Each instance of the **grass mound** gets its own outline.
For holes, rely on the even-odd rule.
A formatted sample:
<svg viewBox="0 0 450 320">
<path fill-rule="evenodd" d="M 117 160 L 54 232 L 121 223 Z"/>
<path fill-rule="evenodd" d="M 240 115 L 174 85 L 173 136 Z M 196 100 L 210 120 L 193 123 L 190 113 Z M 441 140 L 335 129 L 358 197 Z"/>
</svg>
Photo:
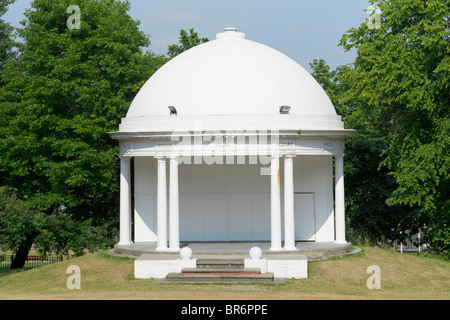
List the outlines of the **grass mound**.
<svg viewBox="0 0 450 320">
<path fill-rule="evenodd" d="M 156 283 L 151 280 L 134 280 L 134 260 L 127 258 L 115 258 L 102 253 L 95 253 L 37 268 L 20 272 L 10 272 L 0 277 L 0 299 L 156 299 L 160 300 L 173 299 L 200 299 L 204 300 L 219 299 L 242 299 L 251 300 L 264 299 L 268 300 L 283 299 L 450 299 L 450 262 L 422 255 L 403 254 L 390 250 L 368 247 L 364 247 L 361 255 L 343 258 L 312 262 L 308 264 L 309 279 L 289 280 L 284 284 L 192 284 Z M 72 275 L 66 271 L 70 265 L 77 265 L 81 272 L 81 289 L 68 290 L 67 279 Z M 367 272 L 367 268 L 372 265 L 380 267 L 381 289 L 368 290 L 367 279 L 372 275 Z"/>
</svg>

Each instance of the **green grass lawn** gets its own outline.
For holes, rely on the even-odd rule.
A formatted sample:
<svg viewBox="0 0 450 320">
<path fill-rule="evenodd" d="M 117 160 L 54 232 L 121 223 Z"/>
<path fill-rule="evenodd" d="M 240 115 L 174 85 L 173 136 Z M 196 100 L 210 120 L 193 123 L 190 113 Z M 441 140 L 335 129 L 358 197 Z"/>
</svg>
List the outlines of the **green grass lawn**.
<svg viewBox="0 0 450 320">
<path fill-rule="evenodd" d="M 194 299 L 209 300 L 214 299 L 253 300 L 264 299 L 268 300 L 283 299 L 397 299 L 450 299 L 450 262 L 430 256 L 411 254 L 401 254 L 392 250 L 368 247 L 363 247 L 363 253 L 356 256 L 308 263 L 308 279 L 288 280 L 283 284 L 190 284 L 156 283 L 152 280 L 142 280 L 134 279 L 134 259 L 111 257 L 103 253 L 94 253 L 26 271 L 17 271 L 0 274 L 0 299 L 156 299 L 165 300 Z M 69 265 L 78 265 L 81 271 L 81 289 L 68 290 L 66 283 L 69 275 L 66 271 Z M 372 265 L 379 266 L 381 274 L 381 289 L 369 290 L 366 285 L 368 277 L 367 268 Z"/>
</svg>

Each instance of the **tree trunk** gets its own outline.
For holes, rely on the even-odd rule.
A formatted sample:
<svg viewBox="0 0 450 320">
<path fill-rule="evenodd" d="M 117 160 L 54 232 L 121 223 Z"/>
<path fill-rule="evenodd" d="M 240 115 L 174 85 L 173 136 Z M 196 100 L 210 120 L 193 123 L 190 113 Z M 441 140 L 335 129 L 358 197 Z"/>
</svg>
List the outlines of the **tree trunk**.
<svg viewBox="0 0 450 320">
<path fill-rule="evenodd" d="M 10 269 L 18 269 L 23 268 L 28 256 L 28 254 L 30 250 L 33 243 L 34 238 L 33 236 L 33 239 L 27 239 L 21 242 L 19 246 L 15 256 L 11 264 Z"/>
</svg>

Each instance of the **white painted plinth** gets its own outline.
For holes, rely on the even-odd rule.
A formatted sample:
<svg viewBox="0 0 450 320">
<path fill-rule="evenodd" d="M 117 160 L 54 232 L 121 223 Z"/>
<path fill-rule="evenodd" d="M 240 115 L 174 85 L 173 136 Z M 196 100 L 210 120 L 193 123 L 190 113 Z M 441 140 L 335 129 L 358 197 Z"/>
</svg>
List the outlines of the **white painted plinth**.
<svg viewBox="0 0 450 320">
<path fill-rule="evenodd" d="M 296 279 L 307 278 L 308 274 L 307 269 L 307 261 L 306 256 L 304 259 L 282 260 L 267 260 L 267 272 L 274 273 L 274 278 L 294 278 Z"/>
<path fill-rule="evenodd" d="M 180 258 L 169 260 L 155 259 L 154 257 L 150 257 L 143 253 L 139 258 L 135 260 L 135 279 L 148 279 L 153 278 L 157 279 L 166 277 L 168 273 L 174 272 L 179 273 L 184 268 L 195 268 L 197 259 L 180 259 Z"/>
<path fill-rule="evenodd" d="M 247 268 L 259 268 L 262 274 L 263 273 L 267 273 L 267 260 L 265 259 L 256 259 L 246 258 L 244 261 L 244 267 Z"/>
<path fill-rule="evenodd" d="M 297 258 L 293 259 L 285 259 L 281 260 L 273 259 L 269 258 L 255 259 L 248 258 L 244 260 L 244 264 L 245 268 L 260 268 L 261 273 L 273 273 L 275 278 L 292 278 L 299 279 L 308 277 L 307 266 L 307 260 L 306 256 L 302 255 L 297 255 Z"/>
</svg>

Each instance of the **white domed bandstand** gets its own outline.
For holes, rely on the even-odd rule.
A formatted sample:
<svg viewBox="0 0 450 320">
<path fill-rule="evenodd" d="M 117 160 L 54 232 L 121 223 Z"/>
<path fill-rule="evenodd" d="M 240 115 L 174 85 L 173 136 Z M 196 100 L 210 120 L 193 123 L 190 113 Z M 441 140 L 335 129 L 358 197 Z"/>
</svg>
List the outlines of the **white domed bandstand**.
<svg viewBox="0 0 450 320">
<path fill-rule="evenodd" d="M 227 28 L 213 40 L 189 49 L 171 60 L 158 70 L 144 85 L 134 99 L 117 132 L 109 133 L 113 138 L 119 140 L 121 162 L 120 246 L 143 243 L 153 243 L 157 252 L 179 252 L 181 242 L 269 242 L 271 252 L 295 251 L 301 242 L 346 244 L 345 227 L 343 169 L 344 139 L 352 135 L 353 130 L 344 129 L 344 124 L 323 89 L 305 69 L 284 54 L 259 43 L 245 39 L 245 35 L 233 28 Z"/>
</svg>

